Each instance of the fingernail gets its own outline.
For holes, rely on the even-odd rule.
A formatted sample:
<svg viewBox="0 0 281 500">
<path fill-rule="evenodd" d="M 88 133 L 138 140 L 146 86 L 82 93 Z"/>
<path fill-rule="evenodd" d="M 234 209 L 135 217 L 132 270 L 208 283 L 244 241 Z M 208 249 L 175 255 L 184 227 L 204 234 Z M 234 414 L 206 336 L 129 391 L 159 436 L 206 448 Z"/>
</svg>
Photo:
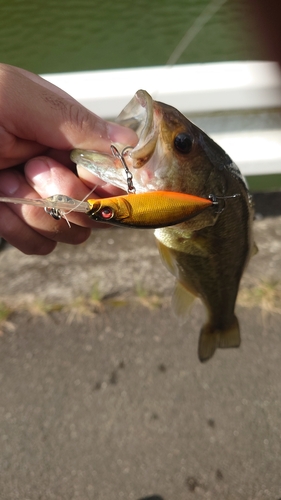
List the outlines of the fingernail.
<svg viewBox="0 0 281 500">
<path fill-rule="evenodd" d="M 108 134 L 108 138 L 113 142 L 119 142 L 124 144 L 127 143 L 130 145 L 134 145 L 138 143 L 138 138 L 135 132 L 131 129 L 127 127 L 124 127 L 114 123 L 110 122 L 109 122 L 107 126 Z"/>
<path fill-rule="evenodd" d="M 0 189 L 3 194 L 7 196 L 15 194 L 19 188 L 20 184 L 20 182 L 17 174 L 9 171 L 8 169 L 5 173 L 5 175 L 2 179 Z"/>
</svg>

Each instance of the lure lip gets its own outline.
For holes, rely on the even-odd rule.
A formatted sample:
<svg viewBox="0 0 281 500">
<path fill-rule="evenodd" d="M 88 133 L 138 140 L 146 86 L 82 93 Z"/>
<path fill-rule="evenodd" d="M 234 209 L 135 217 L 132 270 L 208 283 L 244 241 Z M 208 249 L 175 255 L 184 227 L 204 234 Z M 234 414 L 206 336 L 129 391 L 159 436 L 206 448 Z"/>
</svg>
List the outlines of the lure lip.
<svg viewBox="0 0 281 500">
<path fill-rule="evenodd" d="M 58 194 L 47 198 L 42 199 L 20 198 L 4 197 L 0 197 L 0 202 L 8 203 L 29 205 L 36 206 L 44 208 L 64 211 L 64 210 L 83 213 L 87 213 L 91 208 L 90 204 L 86 201 L 77 200 L 73 198 L 63 195 Z"/>
</svg>

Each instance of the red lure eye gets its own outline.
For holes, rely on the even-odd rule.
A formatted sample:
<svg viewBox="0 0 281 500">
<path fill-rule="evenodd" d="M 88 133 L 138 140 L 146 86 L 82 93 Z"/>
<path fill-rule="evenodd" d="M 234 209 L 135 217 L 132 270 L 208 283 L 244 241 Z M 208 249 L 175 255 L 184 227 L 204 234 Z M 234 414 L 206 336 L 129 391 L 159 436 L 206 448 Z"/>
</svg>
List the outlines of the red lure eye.
<svg viewBox="0 0 281 500">
<path fill-rule="evenodd" d="M 113 210 L 109 207 L 104 207 L 101 211 L 100 213 L 102 218 L 105 220 L 108 220 L 112 218 L 114 214 Z"/>
</svg>

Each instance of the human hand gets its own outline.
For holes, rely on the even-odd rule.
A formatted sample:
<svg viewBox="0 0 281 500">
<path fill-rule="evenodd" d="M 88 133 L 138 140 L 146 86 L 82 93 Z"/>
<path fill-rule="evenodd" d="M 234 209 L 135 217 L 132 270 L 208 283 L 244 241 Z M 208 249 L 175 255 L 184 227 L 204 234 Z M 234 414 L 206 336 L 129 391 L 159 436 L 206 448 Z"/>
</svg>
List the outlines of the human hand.
<svg viewBox="0 0 281 500">
<path fill-rule="evenodd" d="M 133 131 L 112 123 L 106 122 L 86 109 L 66 93 L 38 76 L 19 68 L 0 64 L 0 196 L 8 196 L 26 198 L 44 198 L 56 194 L 63 194 L 81 200 L 89 193 L 89 189 L 77 176 L 69 158 L 69 151 L 74 148 L 93 149 L 109 153 L 111 142 L 118 142 L 136 144 L 136 137 Z M 86 215 L 70 213 L 68 218 L 71 222 L 71 230 L 64 220 L 56 220 L 46 214 L 42 208 L 25 205 L 17 205 L 0 203 L 0 236 L 25 253 L 42 255 L 52 252 L 58 241 L 75 244 L 81 243 L 87 239 L 94 224 Z M 116 188 L 107 185 L 104 189 L 104 195 L 116 194 Z"/>
</svg>

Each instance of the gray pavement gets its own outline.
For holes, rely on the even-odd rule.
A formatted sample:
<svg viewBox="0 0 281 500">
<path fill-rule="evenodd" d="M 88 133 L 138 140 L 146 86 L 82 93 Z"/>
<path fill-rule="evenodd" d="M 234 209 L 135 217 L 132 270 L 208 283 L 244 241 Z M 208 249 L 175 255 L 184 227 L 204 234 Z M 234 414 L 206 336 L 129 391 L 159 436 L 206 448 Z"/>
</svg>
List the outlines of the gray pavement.
<svg viewBox="0 0 281 500">
<path fill-rule="evenodd" d="M 279 500 L 281 496 L 281 361 L 281 217 L 268 217 L 255 222 L 256 240 L 260 251 L 252 260 L 243 280 L 237 308 L 242 334 L 242 344 L 238 350 L 218 350 L 213 359 L 202 365 L 197 358 L 198 336 L 204 313 L 200 303 L 196 304 L 186 324 L 180 327 L 169 306 L 174 280 L 160 263 L 152 232 L 112 229 L 95 231 L 87 243 L 78 247 L 60 245 L 54 253 L 46 257 L 25 256 L 9 246 L 0 253 L 0 303 L 3 309 L 0 342 L 0 498 L 4 500 L 87 500 L 184 500 L 188 499 Z M 12 310 L 6 318 L 3 304 Z"/>
</svg>

